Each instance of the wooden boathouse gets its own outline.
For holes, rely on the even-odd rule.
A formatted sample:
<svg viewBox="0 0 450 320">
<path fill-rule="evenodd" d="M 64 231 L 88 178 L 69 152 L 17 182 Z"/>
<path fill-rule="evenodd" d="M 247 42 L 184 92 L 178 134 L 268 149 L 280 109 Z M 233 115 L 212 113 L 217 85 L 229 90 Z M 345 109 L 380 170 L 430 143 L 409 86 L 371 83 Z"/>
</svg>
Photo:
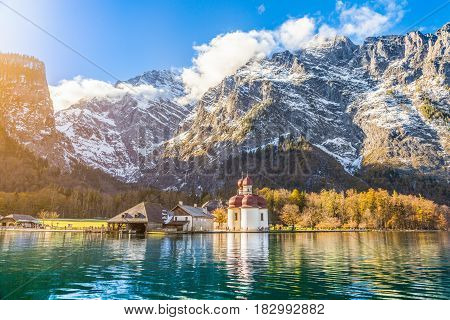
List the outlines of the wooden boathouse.
<svg viewBox="0 0 450 320">
<path fill-rule="evenodd" d="M 154 230 L 161 230 L 163 226 L 163 215 L 166 215 L 167 210 L 159 204 L 147 202 L 143 202 L 115 216 L 107 221 L 109 231 L 118 231 L 136 233 L 143 233 Z"/>
</svg>

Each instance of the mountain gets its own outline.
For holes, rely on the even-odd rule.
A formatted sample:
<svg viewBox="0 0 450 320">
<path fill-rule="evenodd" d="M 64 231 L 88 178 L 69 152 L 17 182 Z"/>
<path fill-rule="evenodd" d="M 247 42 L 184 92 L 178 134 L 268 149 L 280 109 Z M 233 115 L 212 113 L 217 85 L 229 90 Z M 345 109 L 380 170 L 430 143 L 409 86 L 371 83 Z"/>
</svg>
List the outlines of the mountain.
<svg viewBox="0 0 450 320">
<path fill-rule="evenodd" d="M 28 192 L 41 190 L 48 187 L 77 188 L 92 189 L 108 193 L 127 190 L 128 186 L 99 170 L 96 170 L 75 162 L 71 163 L 71 171 L 65 170 L 51 164 L 49 160 L 41 158 L 27 148 L 10 137 L 3 128 L 0 127 L 0 192 Z"/>
<path fill-rule="evenodd" d="M 179 73 L 175 71 L 151 71 L 127 81 L 117 83 L 116 87 L 125 86 L 130 90 L 119 98 L 112 98 L 106 97 L 83 100 L 69 108 L 56 113 L 56 128 L 71 141 L 74 148 L 70 155 L 89 166 L 100 169 L 109 174 L 128 182 L 136 182 L 141 175 L 142 159 L 151 157 L 153 151 L 164 141 L 171 137 L 181 121 L 186 118 L 191 110 L 190 106 L 183 106 L 175 101 L 183 95 L 183 87 Z M 140 87 L 150 85 L 162 93 L 155 96 L 141 95 Z"/>
<path fill-rule="evenodd" d="M 54 165 L 60 167 L 67 167 L 69 162 L 64 151 L 71 149 L 70 143 L 56 129 L 53 108 L 46 79 L 44 63 L 33 57 L 15 54 L 0 54 L 0 127 L 12 138 L 40 157 L 45 158 Z"/>
<path fill-rule="evenodd" d="M 164 146 L 163 156 L 187 161 L 199 157 L 205 157 L 205 163 L 223 161 L 227 156 L 236 157 L 243 152 L 250 152 L 268 145 L 277 145 L 279 137 L 304 138 L 316 148 L 333 157 L 347 173 L 361 178 L 370 185 L 401 189 L 406 192 L 421 193 L 448 200 L 449 134 L 449 23 L 434 34 L 425 35 L 418 32 L 411 32 L 404 36 L 388 36 L 369 38 L 361 45 L 355 45 L 346 37 L 336 37 L 328 40 L 316 39 L 305 49 L 298 52 L 283 52 L 266 59 L 251 61 L 205 94 L 195 107 L 194 114 Z M 277 172 L 274 176 L 281 186 L 290 174 Z M 328 179 L 332 173 L 319 170 L 311 174 Z M 221 179 L 214 175 L 215 184 L 220 183 Z M 402 183 L 409 178 L 409 184 Z"/>
<path fill-rule="evenodd" d="M 16 54 L 0 54 L 0 191 L 12 192 L 35 191 L 50 186 L 93 188 L 100 191 L 111 192 L 128 188 L 123 183 L 99 170 L 85 166 L 76 159 L 69 156 L 73 151 L 73 147 L 70 141 L 56 129 L 53 107 L 46 79 L 44 63 L 33 57 Z"/>
<path fill-rule="evenodd" d="M 50 160 L 60 167 L 72 167 L 74 163 L 100 170 L 110 176 L 140 185 L 149 185 L 168 190 L 205 191 L 233 190 L 235 178 L 247 171 L 253 175 L 259 186 L 282 187 L 299 187 L 308 190 L 381 187 L 406 193 L 420 194 L 448 203 L 450 69 L 449 64 L 449 42 L 450 24 L 446 24 L 434 34 L 411 32 L 406 35 L 371 37 L 359 45 L 342 36 L 325 39 L 317 37 L 303 50 L 279 52 L 265 58 L 252 60 L 216 86 L 209 89 L 195 105 L 183 105 L 179 102 L 185 91 L 178 71 L 150 71 L 129 80 L 116 83 L 116 88 L 128 88 L 120 97 L 98 97 L 82 101 L 53 115 L 51 105 L 42 73 L 43 65 L 23 62 L 23 67 L 12 80 L 3 83 L 1 110 L 5 110 L 0 120 L 8 135 L 39 156 Z M 34 74 L 23 89 L 20 81 L 22 72 L 27 78 L 31 64 Z M 150 88 L 155 94 L 142 93 Z"/>
</svg>

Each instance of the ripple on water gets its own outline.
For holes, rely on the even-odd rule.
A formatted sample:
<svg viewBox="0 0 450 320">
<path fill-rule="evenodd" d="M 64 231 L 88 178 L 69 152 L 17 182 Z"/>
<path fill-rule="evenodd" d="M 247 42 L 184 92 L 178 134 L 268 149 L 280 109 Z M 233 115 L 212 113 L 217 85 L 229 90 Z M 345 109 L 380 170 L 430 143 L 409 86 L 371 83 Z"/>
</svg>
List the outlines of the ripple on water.
<svg viewBox="0 0 450 320">
<path fill-rule="evenodd" d="M 42 235 L 16 234 L 0 232 L 0 284 L 3 296 L 8 292 L 15 292 L 7 297 L 11 299 L 450 299 L 450 266 L 449 233 L 360 233 L 356 234 L 342 233 L 260 234 L 222 234 L 118 239 L 93 235 L 73 234 L 68 238 L 59 233 Z"/>
</svg>

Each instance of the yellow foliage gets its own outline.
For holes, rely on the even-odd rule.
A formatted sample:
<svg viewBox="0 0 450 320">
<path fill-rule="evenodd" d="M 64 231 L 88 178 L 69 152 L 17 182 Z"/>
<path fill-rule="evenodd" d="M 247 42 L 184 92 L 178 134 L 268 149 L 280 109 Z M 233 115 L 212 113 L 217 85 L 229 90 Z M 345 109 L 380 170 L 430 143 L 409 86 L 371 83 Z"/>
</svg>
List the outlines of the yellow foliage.
<svg viewBox="0 0 450 320">
<path fill-rule="evenodd" d="M 354 190 L 339 193 L 334 190 L 323 190 L 319 193 L 306 193 L 304 204 L 298 213 L 293 208 L 298 207 L 299 191 L 290 192 L 284 189 L 274 190 L 264 188 L 260 192 L 268 201 L 268 206 L 271 216 L 275 217 L 274 222 L 280 222 L 290 226 L 294 225 L 304 228 L 310 228 L 331 229 L 338 228 L 353 229 L 357 228 L 366 229 L 395 229 L 400 230 L 404 229 L 415 230 L 446 230 L 448 226 L 446 218 L 449 211 L 448 207 L 438 205 L 432 201 L 419 196 L 397 194 L 395 190 L 391 195 L 388 191 L 381 189 L 371 189 L 359 193 Z"/>
</svg>

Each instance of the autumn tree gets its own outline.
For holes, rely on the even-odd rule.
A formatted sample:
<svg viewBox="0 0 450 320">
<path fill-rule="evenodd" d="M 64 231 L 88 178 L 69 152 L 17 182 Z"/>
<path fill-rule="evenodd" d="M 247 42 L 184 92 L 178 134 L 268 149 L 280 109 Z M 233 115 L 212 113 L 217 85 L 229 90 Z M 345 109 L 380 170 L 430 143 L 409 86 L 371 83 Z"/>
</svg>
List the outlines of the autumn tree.
<svg viewBox="0 0 450 320">
<path fill-rule="evenodd" d="M 49 218 L 49 212 L 44 210 L 42 210 L 37 214 L 38 218 L 42 220 L 42 224 L 45 225 L 45 220 Z"/>
<path fill-rule="evenodd" d="M 48 218 L 51 219 L 58 219 L 60 216 L 60 214 L 54 211 L 48 213 Z"/>
<path fill-rule="evenodd" d="M 221 228 L 224 223 L 227 223 L 227 211 L 223 208 L 218 208 L 213 211 L 214 219 L 214 221 L 218 223 L 219 224 L 219 228 Z"/>
<path fill-rule="evenodd" d="M 294 189 L 289 196 L 289 202 L 298 206 L 300 211 L 302 211 L 306 204 L 306 194 L 305 192 L 301 192 L 297 189 Z"/>
<path fill-rule="evenodd" d="M 299 208 L 297 205 L 293 204 L 287 204 L 285 205 L 284 205 L 281 211 L 280 219 L 285 225 L 293 227 L 292 228 L 293 231 L 295 227 L 295 226 L 300 220 L 300 213 Z"/>
</svg>

